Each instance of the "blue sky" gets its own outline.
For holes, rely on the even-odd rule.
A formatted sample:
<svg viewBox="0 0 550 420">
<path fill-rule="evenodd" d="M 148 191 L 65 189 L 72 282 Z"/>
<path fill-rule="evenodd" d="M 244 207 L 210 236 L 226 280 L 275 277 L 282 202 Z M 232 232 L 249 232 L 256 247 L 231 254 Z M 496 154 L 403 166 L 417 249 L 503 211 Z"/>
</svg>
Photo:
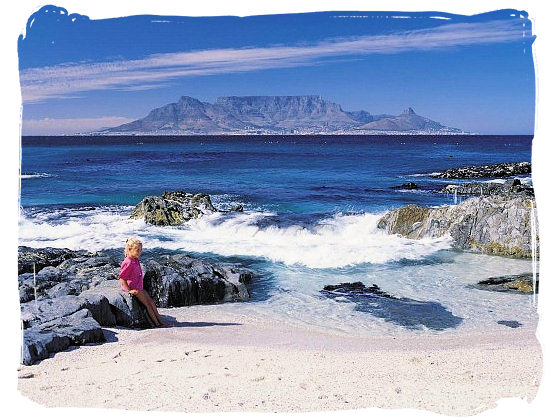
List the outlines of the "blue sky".
<svg viewBox="0 0 550 420">
<path fill-rule="evenodd" d="M 375 114 L 399 114 L 404 108 L 411 107 L 419 114 L 450 126 L 485 134 L 533 134 L 535 103 L 535 77 L 532 53 L 531 23 L 525 12 L 505 10 L 472 16 L 464 16 L 436 13 L 332 12 L 240 17 L 203 17 L 141 16 L 94 20 L 54 6 L 46 6 L 29 18 L 25 36 L 20 37 L 18 47 L 23 104 L 23 134 L 71 134 L 116 125 L 145 116 L 151 109 L 174 101 L 184 94 L 208 102 L 225 95 L 317 95 L 340 104 L 345 111 L 365 110 Z"/>
</svg>

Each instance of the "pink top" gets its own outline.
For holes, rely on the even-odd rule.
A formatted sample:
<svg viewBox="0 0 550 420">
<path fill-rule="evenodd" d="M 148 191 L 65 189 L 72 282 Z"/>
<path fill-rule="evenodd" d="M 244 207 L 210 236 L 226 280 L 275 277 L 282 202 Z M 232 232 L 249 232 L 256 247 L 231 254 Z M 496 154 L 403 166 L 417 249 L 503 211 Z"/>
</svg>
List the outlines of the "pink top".
<svg viewBox="0 0 550 420">
<path fill-rule="evenodd" d="M 119 275 L 120 278 L 123 278 L 131 289 L 139 290 L 143 290 L 143 276 L 140 264 L 138 258 L 132 258 L 128 256 L 123 261 L 121 265 L 121 271 Z M 129 291 L 121 284 L 122 289 L 127 292 Z"/>
</svg>

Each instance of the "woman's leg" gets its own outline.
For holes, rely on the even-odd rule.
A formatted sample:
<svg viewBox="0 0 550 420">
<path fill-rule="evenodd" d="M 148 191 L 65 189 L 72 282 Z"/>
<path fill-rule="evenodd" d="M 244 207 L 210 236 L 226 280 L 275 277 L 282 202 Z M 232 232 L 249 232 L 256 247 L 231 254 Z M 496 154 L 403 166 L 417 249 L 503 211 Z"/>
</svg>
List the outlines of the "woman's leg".
<svg viewBox="0 0 550 420">
<path fill-rule="evenodd" d="M 144 304 L 153 322 L 157 327 L 163 325 L 155 305 L 150 297 L 145 290 L 140 290 L 135 296 Z"/>
<path fill-rule="evenodd" d="M 156 304 L 154 300 L 151 297 L 146 290 L 143 290 L 144 293 L 149 300 L 150 302 L 150 304 L 161 324 L 163 324 L 161 317 L 156 306 Z"/>
</svg>

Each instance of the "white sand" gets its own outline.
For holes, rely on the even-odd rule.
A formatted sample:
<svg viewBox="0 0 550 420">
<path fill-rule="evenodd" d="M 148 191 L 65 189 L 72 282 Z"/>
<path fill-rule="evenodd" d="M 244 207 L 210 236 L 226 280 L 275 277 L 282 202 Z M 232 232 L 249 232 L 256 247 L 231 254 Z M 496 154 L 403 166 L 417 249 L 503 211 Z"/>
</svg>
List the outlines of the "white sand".
<svg viewBox="0 0 550 420">
<path fill-rule="evenodd" d="M 500 398 L 519 397 L 531 402 L 536 395 L 542 372 L 542 352 L 535 335 L 535 325 L 528 325 L 515 329 L 497 325 L 493 331 L 467 335 L 443 334 L 426 336 L 354 338 L 273 322 L 256 314 L 232 311 L 226 304 L 161 310 L 162 314 L 177 320 L 173 328 L 138 331 L 118 328 L 106 329 L 108 343 L 85 346 L 58 354 L 33 366 L 22 366 L 19 373 L 19 391 L 26 397 L 45 406 L 91 407 L 196 412 L 239 411 L 259 411 L 282 412 L 336 410 L 373 407 L 388 408 L 417 408 L 450 415 L 470 415 L 495 407 Z"/>
</svg>

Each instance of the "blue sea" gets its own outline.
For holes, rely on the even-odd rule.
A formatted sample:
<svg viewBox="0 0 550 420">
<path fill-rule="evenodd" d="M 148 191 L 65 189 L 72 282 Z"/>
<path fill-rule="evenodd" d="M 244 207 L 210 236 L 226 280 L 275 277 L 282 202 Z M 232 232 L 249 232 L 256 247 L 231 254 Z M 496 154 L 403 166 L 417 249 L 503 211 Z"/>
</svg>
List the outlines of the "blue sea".
<svg viewBox="0 0 550 420">
<path fill-rule="evenodd" d="M 432 206 L 450 205 L 466 198 L 439 193 L 443 185 L 464 181 L 435 179 L 431 175 L 452 167 L 531 160 L 531 136 L 305 136 L 111 137 L 65 136 L 61 137 L 22 137 L 19 239 L 20 245 L 104 251 L 122 257 L 124 241 L 129 236 L 141 237 L 145 247 L 142 259 L 161 253 L 184 252 L 216 262 L 234 263 L 258 273 L 251 287 L 251 301 L 227 304 L 234 310 L 263 312 L 274 320 L 355 335 L 392 334 L 435 334 L 488 328 L 511 328 L 498 321 L 516 321 L 522 325 L 537 321 L 537 314 L 533 296 L 482 291 L 471 285 L 492 276 L 532 272 L 532 261 L 475 254 L 451 249 L 449 238 L 411 240 L 381 232 L 375 225 L 386 211 L 409 204 Z M 128 218 L 134 206 L 144 197 L 174 190 L 209 194 L 215 206 L 223 210 L 242 203 L 243 213 L 221 213 L 209 215 L 179 227 L 156 227 Z M 372 283 L 398 299 L 357 299 L 347 296 L 328 297 L 320 292 L 325 285 L 359 281 L 370 287 Z M 421 190 L 391 189 L 408 182 L 415 182 Z M 530 177 L 523 177 L 522 182 L 531 183 Z"/>
</svg>

